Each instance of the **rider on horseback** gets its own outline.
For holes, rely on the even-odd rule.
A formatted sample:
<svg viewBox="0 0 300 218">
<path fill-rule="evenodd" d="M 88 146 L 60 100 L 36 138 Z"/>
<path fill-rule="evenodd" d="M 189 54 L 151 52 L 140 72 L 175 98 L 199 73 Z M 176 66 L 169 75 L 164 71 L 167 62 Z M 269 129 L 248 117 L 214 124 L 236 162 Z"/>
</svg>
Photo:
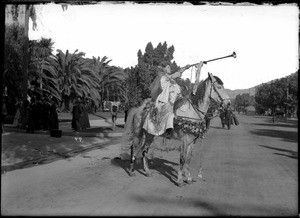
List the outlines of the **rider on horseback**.
<svg viewBox="0 0 300 218">
<path fill-rule="evenodd" d="M 191 67 L 191 65 L 187 65 L 181 68 L 175 73 L 171 74 L 171 69 L 169 65 L 167 65 L 159 71 L 157 76 L 150 86 L 151 94 L 152 99 L 155 101 L 154 106 L 155 104 L 154 116 L 149 115 L 146 119 L 143 128 L 149 132 L 151 132 L 155 135 L 161 135 L 166 131 L 166 138 L 171 138 L 173 133 L 173 120 L 175 116 L 173 109 L 174 103 L 180 93 L 180 86 L 176 83 L 175 78 L 181 77 L 183 72 Z M 149 122 L 156 123 L 154 130 L 149 126 Z M 201 61 L 200 68 L 203 64 Z"/>
</svg>

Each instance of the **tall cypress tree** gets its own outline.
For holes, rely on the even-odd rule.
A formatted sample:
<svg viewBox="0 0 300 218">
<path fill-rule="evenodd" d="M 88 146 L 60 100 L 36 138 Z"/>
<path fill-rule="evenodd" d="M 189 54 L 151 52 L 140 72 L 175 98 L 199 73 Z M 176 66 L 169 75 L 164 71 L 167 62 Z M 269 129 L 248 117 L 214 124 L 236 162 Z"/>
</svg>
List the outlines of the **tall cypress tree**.
<svg viewBox="0 0 300 218">
<path fill-rule="evenodd" d="M 128 91 L 129 106 L 134 106 L 140 103 L 144 99 L 150 97 L 150 91 L 149 87 L 152 82 L 156 77 L 159 70 L 158 66 L 163 66 L 170 65 L 172 73 L 179 69 L 175 61 L 173 61 L 173 56 L 175 49 L 173 45 L 168 47 L 166 40 L 164 43 L 158 43 L 157 47 L 154 48 L 151 42 L 148 42 L 145 48 L 144 54 L 140 49 L 137 53 L 138 63 L 134 68 L 129 69 L 130 78 L 127 82 L 131 83 L 127 85 L 132 91 Z M 136 78 L 134 79 L 130 77 Z M 136 92 L 132 92 L 133 90 Z"/>
</svg>

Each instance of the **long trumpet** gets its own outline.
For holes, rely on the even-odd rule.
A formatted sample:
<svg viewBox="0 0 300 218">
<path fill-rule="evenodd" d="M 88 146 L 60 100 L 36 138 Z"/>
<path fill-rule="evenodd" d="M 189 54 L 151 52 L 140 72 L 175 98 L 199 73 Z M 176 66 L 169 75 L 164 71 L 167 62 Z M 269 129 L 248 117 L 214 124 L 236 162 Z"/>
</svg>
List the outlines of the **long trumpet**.
<svg viewBox="0 0 300 218">
<path fill-rule="evenodd" d="M 209 62 L 221 59 L 232 57 L 236 58 L 236 53 L 234 52 L 230 55 L 222 57 L 209 60 L 205 61 L 202 62 L 205 64 L 207 64 Z M 196 63 L 191 65 L 189 66 L 195 66 L 199 64 L 200 63 Z"/>
</svg>

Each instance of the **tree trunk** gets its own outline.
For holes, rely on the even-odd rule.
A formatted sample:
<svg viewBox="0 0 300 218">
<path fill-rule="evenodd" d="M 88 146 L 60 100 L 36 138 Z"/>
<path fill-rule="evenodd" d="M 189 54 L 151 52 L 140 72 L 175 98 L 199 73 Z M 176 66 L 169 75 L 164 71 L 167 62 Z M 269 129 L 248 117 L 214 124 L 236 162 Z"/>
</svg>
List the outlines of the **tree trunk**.
<svg viewBox="0 0 300 218">
<path fill-rule="evenodd" d="M 23 50 L 23 88 L 23 101 L 26 101 L 27 97 L 28 78 L 28 55 L 29 41 L 28 34 L 29 16 L 29 5 L 26 5 L 25 14 L 25 19 L 24 34 L 25 38 Z M 26 119 L 22 119 L 21 127 L 25 128 L 26 126 Z M 23 116 L 25 116 L 24 113 Z"/>
<path fill-rule="evenodd" d="M 44 63 L 44 58 L 42 58 L 42 63 L 40 75 L 40 88 L 42 93 L 43 83 L 42 85 L 43 81 L 42 78 Z"/>
<path fill-rule="evenodd" d="M 276 106 L 273 106 L 272 108 L 272 112 L 273 116 L 272 117 L 273 123 L 275 123 L 275 112 Z"/>
<path fill-rule="evenodd" d="M 99 107 L 98 109 L 101 111 L 103 111 L 103 94 L 101 93 L 102 96 L 99 102 L 98 108 Z"/>
<path fill-rule="evenodd" d="M 64 108 L 65 106 L 64 110 L 65 112 L 69 112 L 70 111 L 69 107 L 70 97 L 69 96 L 65 96 L 64 99 Z"/>
</svg>

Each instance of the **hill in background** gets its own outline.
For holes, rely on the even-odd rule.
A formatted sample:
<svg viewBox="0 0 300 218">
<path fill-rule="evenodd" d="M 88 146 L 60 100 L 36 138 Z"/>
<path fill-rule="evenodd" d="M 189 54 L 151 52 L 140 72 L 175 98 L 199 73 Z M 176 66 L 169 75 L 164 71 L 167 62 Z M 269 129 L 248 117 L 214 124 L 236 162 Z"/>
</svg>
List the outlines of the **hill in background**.
<svg viewBox="0 0 300 218">
<path fill-rule="evenodd" d="M 236 98 L 236 96 L 240 94 L 240 95 L 248 93 L 251 95 L 249 96 L 255 96 L 255 92 L 257 87 L 261 85 L 261 84 L 254 87 L 246 89 L 235 89 L 237 90 L 224 89 L 226 90 L 228 94 L 230 99 L 232 99 L 232 100 Z M 285 77 L 279 78 L 279 79 L 286 78 L 291 76 L 296 73 L 292 73 L 291 75 Z M 278 79 L 274 79 L 275 80 L 272 80 L 266 83 L 270 83 Z"/>
<path fill-rule="evenodd" d="M 241 95 L 245 93 L 249 93 L 251 95 L 249 96 L 254 96 L 255 94 L 255 90 L 257 86 L 254 87 L 246 89 L 237 89 L 235 90 L 225 89 L 226 93 L 227 92 L 230 99 L 235 99 L 237 95 L 241 94 L 239 95 Z"/>
</svg>

